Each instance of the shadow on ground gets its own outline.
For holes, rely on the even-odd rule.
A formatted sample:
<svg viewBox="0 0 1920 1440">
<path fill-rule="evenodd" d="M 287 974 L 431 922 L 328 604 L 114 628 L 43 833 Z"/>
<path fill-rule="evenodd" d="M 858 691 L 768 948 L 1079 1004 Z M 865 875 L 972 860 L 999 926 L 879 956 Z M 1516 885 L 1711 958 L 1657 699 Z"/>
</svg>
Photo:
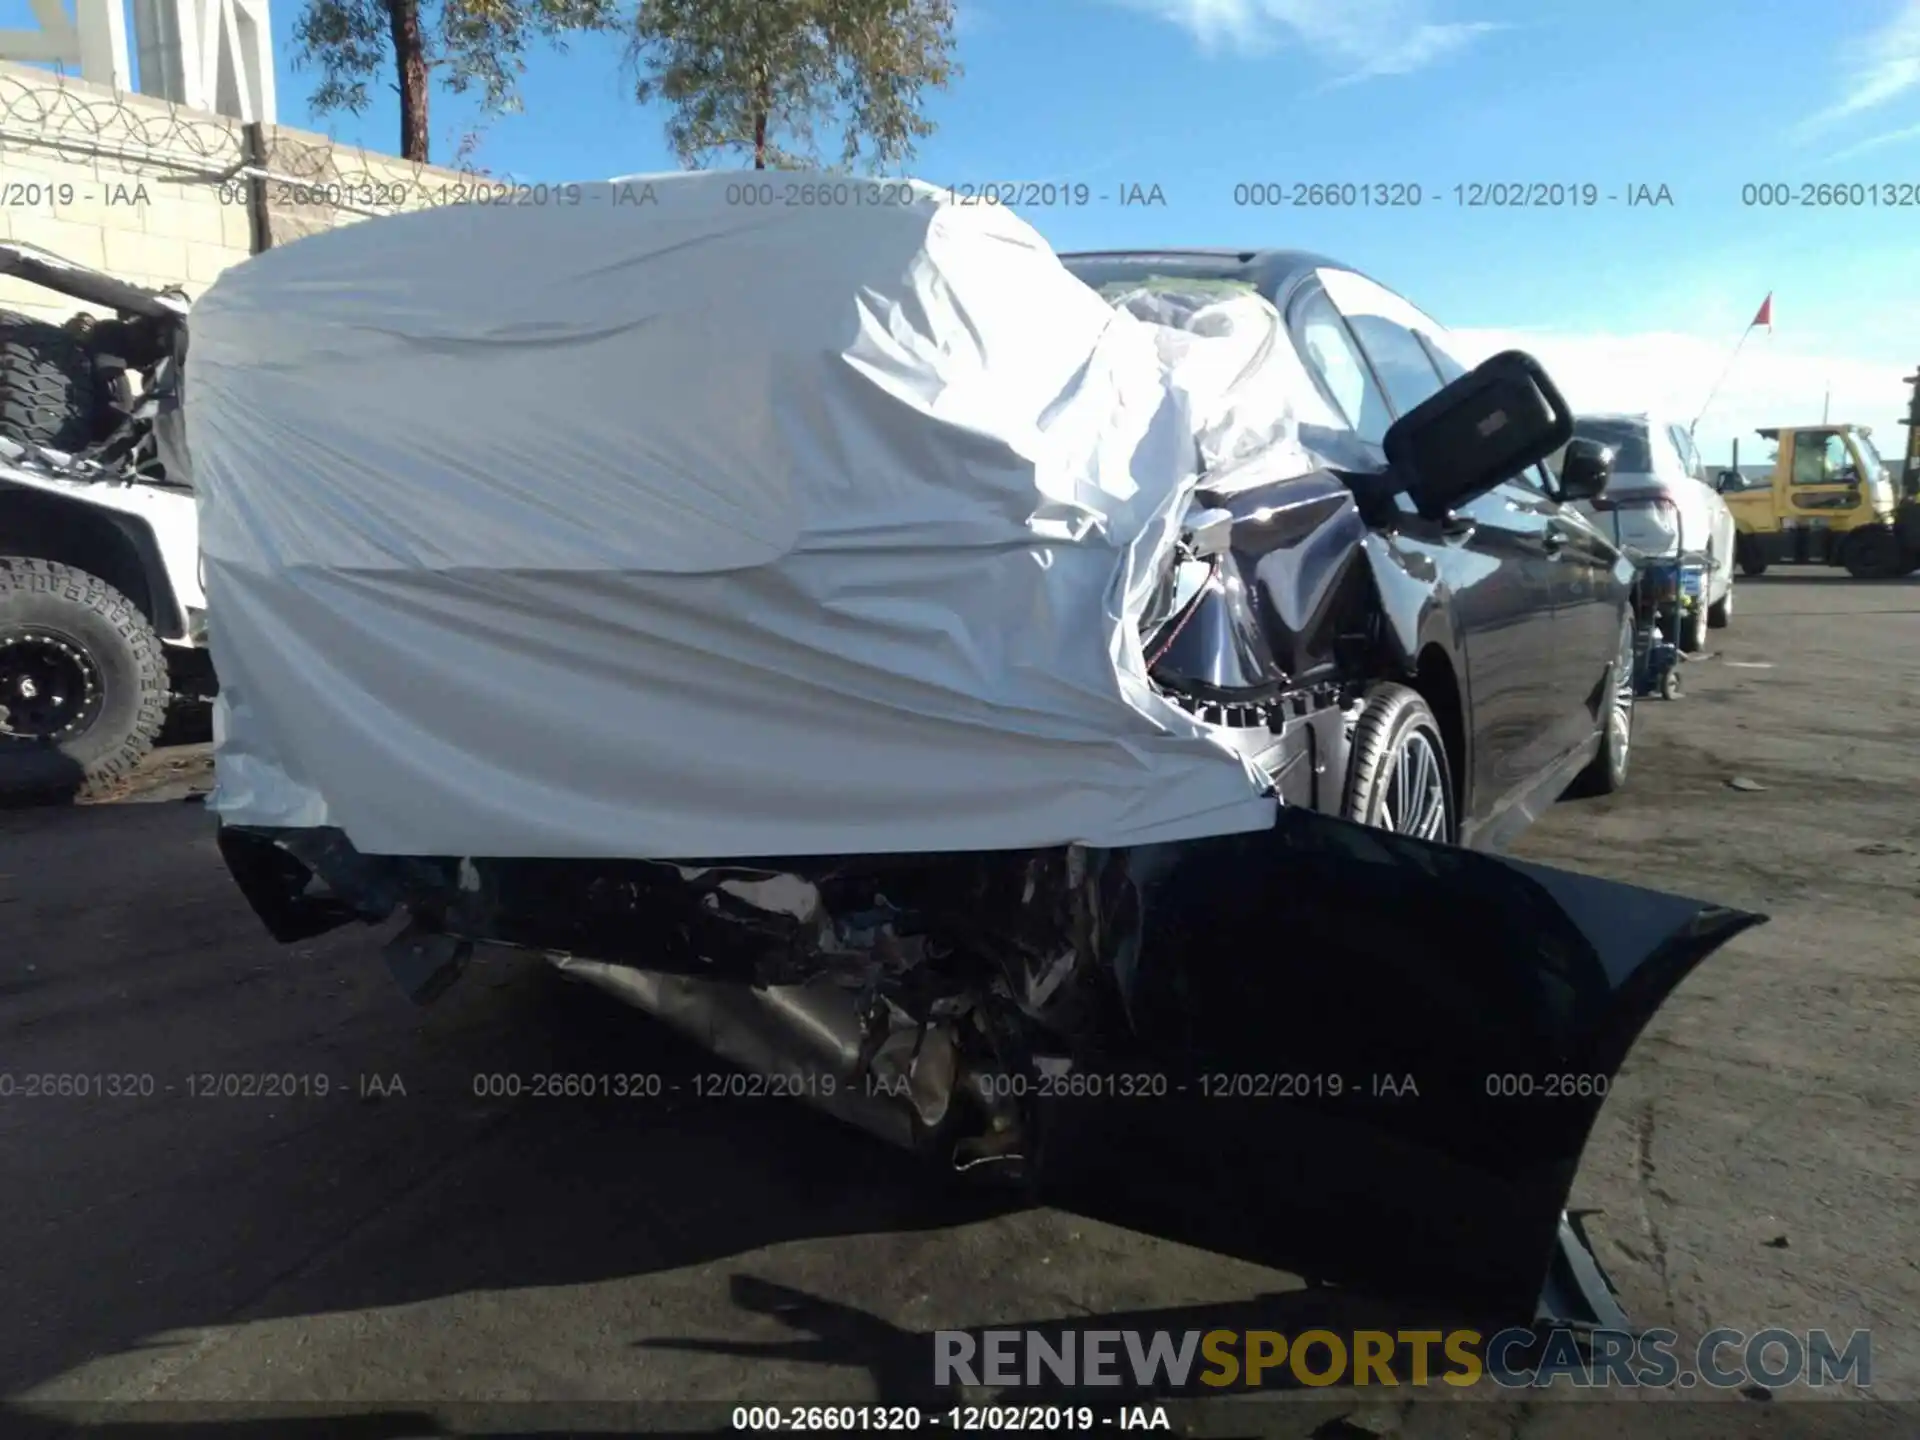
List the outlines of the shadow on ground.
<svg viewBox="0 0 1920 1440">
<path fill-rule="evenodd" d="M 288 951 L 267 942 L 213 855 L 211 819 L 195 806 L 77 808 L 0 826 L 0 954 L 27 960 L 0 976 L 0 1020 L 9 1072 L 90 1076 L 96 1094 L 8 1106 L 6 1147 L 23 1162 L 0 1167 L 0 1270 L 34 1319 L 0 1349 L 0 1392 L 14 1394 L 99 1356 L 129 1351 L 171 1331 L 267 1318 L 372 1309 L 467 1292 L 578 1284 L 683 1267 L 800 1238 L 956 1225 L 1019 1205 L 1019 1197 L 932 1185 L 914 1162 L 791 1101 L 530 1097 L 537 1076 L 656 1074 L 683 1087 L 711 1061 L 650 1021 L 524 957 L 487 955 L 432 1009 L 410 1007 L 378 961 L 376 933 L 357 927 Z M 114 884 L 77 861 L 107 833 L 116 836 Z M 511 1076 L 520 1098 L 485 1094 Z M 117 1098 L 97 1093 L 107 1077 L 120 1080 Z"/>
</svg>

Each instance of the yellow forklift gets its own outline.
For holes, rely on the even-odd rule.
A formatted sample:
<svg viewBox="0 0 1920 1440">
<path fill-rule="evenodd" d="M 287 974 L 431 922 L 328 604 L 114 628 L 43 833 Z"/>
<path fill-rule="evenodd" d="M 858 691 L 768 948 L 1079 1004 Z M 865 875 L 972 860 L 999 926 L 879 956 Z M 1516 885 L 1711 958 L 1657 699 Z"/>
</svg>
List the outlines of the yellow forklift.
<svg viewBox="0 0 1920 1440">
<path fill-rule="evenodd" d="M 1897 484 L 1872 442 L 1870 426 L 1825 424 L 1761 429 L 1758 434 L 1776 447 L 1769 475 L 1753 477 L 1739 470 L 1736 440 L 1733 469 L 1721 471 L 1715 485 L 1736 520 L 1736 559 L 1746 576 L 1760 575 L 1772 564 L 1817 564 L 1842 566 L 1857 579 L 1896 578 L 1920 570 L 1920 376 L 1906 377 L 1910 388 L 1909 444 Z"/>
</svg>

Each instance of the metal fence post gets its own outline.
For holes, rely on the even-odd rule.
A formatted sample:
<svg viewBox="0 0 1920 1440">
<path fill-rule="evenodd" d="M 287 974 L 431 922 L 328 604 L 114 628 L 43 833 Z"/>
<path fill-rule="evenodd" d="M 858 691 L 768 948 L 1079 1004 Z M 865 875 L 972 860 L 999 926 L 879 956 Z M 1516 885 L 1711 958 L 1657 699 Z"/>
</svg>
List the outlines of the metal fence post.
<svg viewBox="0 0 1920 1440">
<path fill-rule="evenodd" d="M 252 173 L 247 174 L 247 206 L 250 230 L 250 253 L 257 256 L 272 247 L 272 232 L 268 207 L 266 182 L 258 172 L 266 169 L 268 156 L 264 125 L 256 121 L 242 125 L 242 155 L 244 163 Z"/>
</svg>

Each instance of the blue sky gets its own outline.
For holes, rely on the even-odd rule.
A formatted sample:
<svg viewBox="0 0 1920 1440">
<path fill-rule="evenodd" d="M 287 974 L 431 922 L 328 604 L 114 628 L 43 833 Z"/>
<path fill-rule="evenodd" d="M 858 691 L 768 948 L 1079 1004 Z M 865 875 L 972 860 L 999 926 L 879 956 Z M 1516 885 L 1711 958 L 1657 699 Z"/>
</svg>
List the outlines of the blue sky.
<svg viewBox="0 0 1920 1440">
<path fill-rule="evenodd" d="M 1700 434 L 1716 458 L 1736 429 L 1817 417 L 1830 385 L 1834 412 L 1873 423 L 1887 451 L 1900 445 L 1901 379 L 1920 358 L 1920 0 L 1851 0 L 1843 7 L 1763 6 L 1726 0 L 1412 0 L 960 0 L 962 78 L 930 107 L 939 127 L 910 169 L 936 184 L 1055 180 L 1113 195 L 1122 185 L 1159 186 L 1166 205 L 1032 208 L 1024 214 L 1059 248 L 1181 243 L 1309 246 L 1366 269 L 1487 349 L 1518 340 L 1547 360 L 1577 405 L 1666 407 L 1690 419 L 1765 294 L 1775 292 L 1775 333 L 1755 332 Z M 658 111 L 635 105 L 618 41 L 597 39 L 530 56 L 522 113 L 490 122 L 475 160 L 495 173 L 530 180 L 577 179 L 674 168 Z M 291 69 L 295 0 L 276 0 L 281 120 L 382 150 L 394 148 L 395 109 L 385 92 L 365 117 L 310 115 L 312 76 Z M 1296 181 L 1416 183 L 1425 193 L 1418 209 L 1300 209 L 1236 205 L 1236 185 Z M 1906 208 L 1764 208 L 1743 204 L 1743 185 L 1840 181 L 1906 184 Z M 1586 208 L 1464 208 L 1451 187 L 1497 181 L 1590 185 L 1622 199 Z M 449 160 L 474 111 L 457 97 L 434 95 L 435 160 Z M 1671 205 L 1630 207 L 1623 196 L 1636 186 L 1668 187 Z"/>
</svg>

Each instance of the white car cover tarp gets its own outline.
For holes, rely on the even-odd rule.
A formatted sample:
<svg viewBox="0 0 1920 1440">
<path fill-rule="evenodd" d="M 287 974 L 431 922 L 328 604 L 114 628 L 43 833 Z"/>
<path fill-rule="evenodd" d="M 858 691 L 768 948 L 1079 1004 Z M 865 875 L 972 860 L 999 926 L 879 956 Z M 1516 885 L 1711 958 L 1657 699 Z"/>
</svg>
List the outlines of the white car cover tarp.
<svg viewBox="0 0 1920 1440">
<path fill-rule="evenodd" d="M 193 310 L 184 404 L 197 475 L 213 657 L 221 678 L 213 807 L 230 824 L 339 827 L 365 853 L 492 856 L 706 858 L 1140 843 L 1262 827 L 1274 814 L 1256 773 L 1207 727 L 1148 688 L 1135 623 L 1192 490 L 1206 418 L 1155 326 L 1119 312 L 1067 273 L 1037 233 L 1004 208 L 944 203 L 935 187 L 782 176 L 837 185 L 836 204 L 758 207 L 740 175 L 706 172 L 579 186 L 579 204 L 456 207 L 357 224 L 268 252 L 225 273 Z"/>
</svg>

